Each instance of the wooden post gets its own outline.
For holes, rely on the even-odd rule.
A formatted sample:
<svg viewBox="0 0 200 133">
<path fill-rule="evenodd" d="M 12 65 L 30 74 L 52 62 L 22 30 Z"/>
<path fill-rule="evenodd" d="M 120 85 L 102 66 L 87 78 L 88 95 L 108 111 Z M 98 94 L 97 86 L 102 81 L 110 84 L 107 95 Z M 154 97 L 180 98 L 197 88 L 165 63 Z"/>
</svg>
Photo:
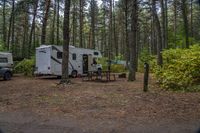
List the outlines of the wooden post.
<svg viewBox="0 0 200 133">
<path fill-rule="evenodd" d="M 110 77 L 111 67 L 111 60 L 109 58 L 108 63 L 108 81 L 110 81 Z"/>
<path fill-rule="evenodd" d="M 148 86 L 149 72 L 149 64 L 148 63 L 144 63 L 144 86 L 143 91 L 146 92 L 148 91 Z"/>
</svg>

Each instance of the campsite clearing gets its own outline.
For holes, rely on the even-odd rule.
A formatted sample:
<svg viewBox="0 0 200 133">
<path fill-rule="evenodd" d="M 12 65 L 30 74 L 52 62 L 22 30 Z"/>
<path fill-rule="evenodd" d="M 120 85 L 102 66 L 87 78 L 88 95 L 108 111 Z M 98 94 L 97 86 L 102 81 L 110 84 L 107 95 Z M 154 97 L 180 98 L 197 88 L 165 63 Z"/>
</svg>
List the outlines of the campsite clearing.
<svg viewBox="0 0 200 133">
<path fill-rule="evenodd" d="M 137 74 L 137 80 L 134 82 L 129 82 L 125 79 L 119 79 L 115 82 L 104 83 L 96 82 L 82 82 L 81 78 L 71 79 L 73 83 L 65 87 L 56 85 L 60 80 L 51 77 L 47 78 L 29 78 L 21 76 L 16 76 L 10 81 L 0 81 L 0 129 L 6 132 L 24 132 L 29 133 L 36 132 L 66 132 L 81 133 L 85 132 L 98 133 L 145 132 L 170 132 L 174 133 L 183 132 L 195 132 L 200 126 L 200 93 L 189 93 L 165 91 L 158 88 L 154 80 L 151 77 L 149 92 L 145 93 L 142 91 L 143 83 L 143 74 Z"/>
</svg>

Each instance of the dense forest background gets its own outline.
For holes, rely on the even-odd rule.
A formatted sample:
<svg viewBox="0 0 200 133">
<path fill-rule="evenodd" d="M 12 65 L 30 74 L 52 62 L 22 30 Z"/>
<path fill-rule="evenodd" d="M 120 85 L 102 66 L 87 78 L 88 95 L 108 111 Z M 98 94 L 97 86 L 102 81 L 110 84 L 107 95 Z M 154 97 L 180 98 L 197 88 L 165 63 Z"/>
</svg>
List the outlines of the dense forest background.
<svg viewBox="0 0 200 133">
<path fill-rule="evenodd" d="M 48 44 L 63 45 L 63 35 L 62 30 L 63 26 L 64 4 L 64 0 L 1 0 L 0 5 L 0 48 L 9 51 L 13 51 L 14 57 L 23 58 L 28 58 L 32 55 L 34 55 L 35 47 L 39 46 L 42 44 Z M 79 47 L 99 49 L 107 57 L 109 52 L 112 57 L 119 56 L 123 56 L 124 60 L 126 58 L 131 44 L 131 24 L 132 6 L 133 2 L 130 0 L 72 0 L 70 12 L 70 44 Z M 137 54 L 145 48 L 152 54 L 157 54 L 157 46 L 160 42 L 159 36 L 162 36 L 162 48 L 165 49 L 178 47 L 183 48 L 198 42 L 200 39 L 200 28 L 199 24 L 200 20 L 200 6 L 198 5 L 198 1 L 192 0 L 166 0 L 152 1 L 142 0 L 137 2 L 138 9 L 137 13 L 138 19 L 136 23 L 137 33 Z"/>
</svg>

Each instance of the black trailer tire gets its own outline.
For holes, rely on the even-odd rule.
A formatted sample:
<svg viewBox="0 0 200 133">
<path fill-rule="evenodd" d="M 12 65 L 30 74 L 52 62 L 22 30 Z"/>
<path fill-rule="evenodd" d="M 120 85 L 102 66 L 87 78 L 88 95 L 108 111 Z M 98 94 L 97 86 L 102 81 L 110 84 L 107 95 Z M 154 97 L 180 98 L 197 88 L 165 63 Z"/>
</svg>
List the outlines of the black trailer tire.
<svg viewBox="0 0 200 133">
<path fill-rule="evenodd" d="M 73 70 L 71 74 L 72 78 L 76 78 L 77 76 L 77 71 L 75 70 Z"/>
<path fill-rule="evenodd" d="M 10 72 L 6 72 L 4 75 L 4 80 L 10 80 L 12 75 Z"/>
</svg>

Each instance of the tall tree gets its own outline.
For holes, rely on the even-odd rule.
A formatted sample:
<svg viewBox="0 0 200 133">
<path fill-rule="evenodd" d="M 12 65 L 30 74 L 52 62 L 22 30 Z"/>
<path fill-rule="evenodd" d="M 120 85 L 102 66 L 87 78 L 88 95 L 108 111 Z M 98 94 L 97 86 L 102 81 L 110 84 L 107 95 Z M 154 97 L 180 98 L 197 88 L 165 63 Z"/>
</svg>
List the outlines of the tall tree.
<svg viewBox="0 0 200 133">
<path fill-rule="evenodd" d="M 61 83 L 69 83 L 68 65 L 69 59 L 69 50 L 70 30 L 69 25 L 70 27 L 70 6 L 71 0 L 65 0 L 64 16 L 63 27 L 63 47 L 62 62 L 62 76 Z"/>
<path fill-rule="evenodd" d="M 28 38 L 28 34 L 27 34 L 29 29 L 28 25 L 29 21 L 28 10 L 28 4 L 26 3 L 24 3 L 24 12 L 23 16 L 24 14 L 23 19 L 23 36 L 22 51 L 22 57 L 25 58 L 27 57 L 27 45 L 25 45 L 29 42 L 27 42 Z"/>
<path fill-rule="evenodd" d="M 118 56 L 118 38 L 116 30 L 117 25 L 116 27 L 116 14 L 114 8 L 115 10 L 115 0 L 113 0 L 113 35 L 115 50 L 115 56 Z"/>
<path fill-rule="evenodd" d="M 174 25 L 173 29 L 174 33 L 174 47 L 176 47 L 176 43 L 177 29 L 177 0 L 175 0 L 173 1 L 174 11 Z"/>
<path fill-rule="evenodd" d="M 45 7 L 44 14 L 42 22 L 42 27 L 41 40 L 41 44 L 45 44 L 46 42 L 46 33 L 47 21 L 49 16 L 49 12 L 51 1 L 52 0 L 45 0 Z"/>
<path fill-rule="evenodd" d="M 186 0 L 181 0 L 181 6 L 183 19 L 184 25 L 185 39 L 185 47 L 188 48 L 189 48 L 189 33 L 188 18 L 187 4 Z"/>
<path fill-rule="evenodd" d="M 2 26 L 3 32 L 3 40 L 5 46 L 6 44 L 6 40 L 7 36 L 6 33 L 7 35 L 6 24 L 6 10 L 5 12 L 6 8 L 6 0 L 3 0 L 3 13 L 2 11 L 3 19 L 3 28 Z"/>
<path fill-rule="evenodd" d="M 10 46 L 12 52 L 14 48 L 14 43 L 15 39 L 14 41 L 15 37 L 15 0 L 14 0 L 12 4 L 13 8 L 12 13 L 13 11 L 12 22 L 12 26 L 11 39 L 11 48 Z"/>
<path fill-rule="evenodd" d="M 156 7 L 156 0 L 152 0 L 152 13 L 155 19 L 155 26 L 158 38 L 157 49 L 157 64 L 160 66 L 162 66 L 163 62 L 162 55 L 162 45 L 163 47 L 162 42 L 163 42 L 162 39 L 162 35 L 160 23 L 157 12 Z"/>
<path fill-rule="evenodd" d="M 52 24 L 51 29 L 50 42 L 51 44 L 55 44 L 55 28 L 56 16 L 57 12 L 56 14 L 57 11 L 56 0 L 54 0 L 53 9 L 53 18 L 52 22 L 51 26 Z"/>
<path fill-rule="evenodd" d="M 193 37 L 193 0 L 190 0 L 190 26 L 191 24 L 190 28 L 191 32 L 191 37 Z M 191 41 L 191 43 L 192 43 L 192 42 Z"/>
<path fill-rule="evenodd" d="M 162 22 L 162 47 L 165 48 L 166 46 L 165 42 L 166 44 L 166 16 L 165 9 L 166 11 L 165 6 L 164 0 L 160 0 L 161 6 Z"/>
<path fill-rule="evenodd" d="M 96 20 L 95 18 L 97 17 L 95 16 L 96 14 L 95 15 L 96 10 L 95 12 L 96 8 L 96 1 L 95 0 L 91 0 L 91 46 L 90 47 L 94 49 L 95 49 L 96 45 L 95 47 L 95 32 L 96 24 L 95 26 Z"/>
<path fill-rule="evenodd" d="M 137 34 L 138 26 L 137 28 L 138 24 L 138 2 L 137 0 L 133 0 L 132 2 L 131 11 L 131 41 L 129 46 L 130 48 L 130 59 L 129 74 L 128 80 L 131 81 L 137 80 L 136 79 L 136 73 L 137 67 L 136 69 L 137 61 L 137 56 L 136 54 L 137 50 L 136 52 L 137 44 Z"/>
<path fill-rule="evenodd" d="M 28 49 L 28 55 L 29 59 L 31 55 L 31 50 L 35 48 L 36 47 L 32 46 L 32 42 L 33 38 L 32 40 L 33 36 L 36 36 L 34 35 L 33 34 L 35 29 L 36 17 L 37 13 L 38 5 L 39 0 L 35 0 L 33 3 L 33 17 L 30 31 L 29 38 L 29 42 L 28 46 L 29 44 Z"/>
<path fill-rule="evenodd" d="M 112 18 L 113 20 L 113 16 L 112 9 L 113 11 L 112 6 L 113 8 L 112 2 L 114 1 L 110 0 L 109 1 L 109 42 L 108 46 L 109 44 L 108 49 L 108 57 L 110 62 L 111 58 L 111 53 L 113 48 L 112 44 L 113 46 L 112 42 L 113 44 L 113 23 Z M 108 69 L 110 70 L 110 65 Z"/>
<path fill-rule="evenodd" d="M 102 24 L 103 28 L 102 29 L 102 37 L 101 50 L 104 51 L 104 56 L 107 56 L 108 58 L 108 51 L 105 52 L 106 48 L 108 49 L 108 45 L 107 40 L 108 36 L 107 38 L 107 31 L 106 30 L 107 26 L 106 22 L 107 18 L 107 5 L 106 7 L 107 1 L 106 0 L 102 0 L 103 8 L 103 12 L 102 16 L 103 14 L 102 20 L 103 18 L 102 22 L 103 20 Z"/>
<path fill-rule="evenodd" d="M 129 0 L 124 0 L 124 7 L 125 21 L 125 37 L 126 51 L 127 51 L 126 54 L 126 64 L 128 67 L 128 62 L 130 61 L 130 57 L 129 44 L 128 28 L 128 4 Z"/>
<path fill-rule="evenodd" d="M 166 16 L 165 23 L 165 29 L 166 27 L 165 36 L 165 48 L 168 48 L 168 0 L 165 0 L 165 18 Z"/>
<path fill-rule="evenodd" d="M 11 33 L 11 31 L 14 32 L 14 30 L 12 30 L 13 25 L 12 25 L 14 21 L 13 18 L 14 20 L 14 16 L 15 4 L 15 0 L 12 0 L 12 8 L 10 18 L 9 27 L 7 39 L 7 49 L 9 52 L 10 48 L 10 40 L 11 34 L 13 37 L 14 33 Z M 12 39 L 13 39 L 13 38 L 12 37 Z"/>
<path fill-rule="evenodd" d="M 60 19 L 60 12 L 59 14 L 60 10 L 60 0 L 57 0 L 57 25 L 56 23 L 57 27 L 56 26 L 57 30 L 56 33 L 57 31 L 56 36 L 57 44 L 58 46 L 60 42 L 58 41 L 60 40 L 59 35 Z"/>
<path fill-rule="evenodd" d="M 77 7 L 77 1 L 73 0 L 75 1 L 72 1 L 72 6 L 73 4 L 72 9 L 72 44 L 75 46 L 77 46 L 76 41 L 77 43 L 77 26 L 78 28 L 77 19 L 78 13 L 77 12 L 78 8 Z"/>
<path fill-rule="evenodd" d="M 83 45 L 83 18 L 84 18 L 83 14 L 84 4 L 84 0 L 79 0 L 79 10 L 80 8 L 79 13 L 79 26 L 80 24 L 79 31 L 79 47 L 81 47 L 82 49 Z"/>
</svg>

